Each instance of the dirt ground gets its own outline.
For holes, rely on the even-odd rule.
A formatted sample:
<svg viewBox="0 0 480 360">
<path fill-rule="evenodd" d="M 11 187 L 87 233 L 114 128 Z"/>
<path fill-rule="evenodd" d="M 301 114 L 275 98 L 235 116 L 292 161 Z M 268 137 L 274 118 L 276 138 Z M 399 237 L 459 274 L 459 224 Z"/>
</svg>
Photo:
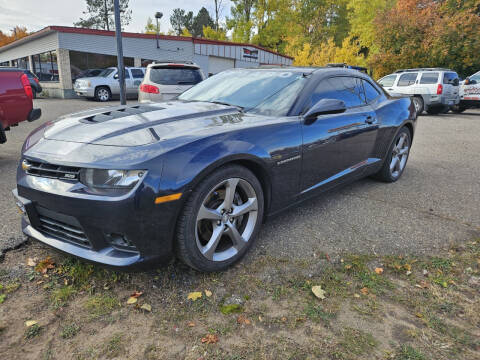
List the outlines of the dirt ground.
<svg viewBox="0 0 480 360">
<path fill-rule="evenodd" d="M 415 257 L 377 256 L 347 254 L 333 258 L 323 253 L 312 253 L 309 258 L 298 260 L 261 255 L 249 263 L 241 263 L 226 272 L 214 274 L 200 274 L 176 263 L 149 273 L 131 274 L 107 271 L 61 255 L 35 242 L 8 252 L 0 265 L 0 353 L 3 359 L 312 359 L 392 359 L 403 360 L 480 359 L 480 238 L 460 245 L 453 245 L 434 257 L 420 256 Z"/>
</svg>

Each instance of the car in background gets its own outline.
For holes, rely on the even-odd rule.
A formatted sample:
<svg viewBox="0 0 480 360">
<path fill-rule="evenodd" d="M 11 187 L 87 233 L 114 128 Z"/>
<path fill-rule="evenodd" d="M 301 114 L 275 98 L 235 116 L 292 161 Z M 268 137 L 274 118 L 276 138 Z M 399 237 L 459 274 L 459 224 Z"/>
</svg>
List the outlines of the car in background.
<svg viewBox="0 0 480 360">
<path fill-rule="evenodd" d="M 139 102 L 154 102 L 170 100 L 176 97 L 193 86 L 204 80 L 205 77 L 200 67 L 193 63 L 152 63 L 147 66 L 145 77 L 140 85 L 139 94 Z"/>
<path fill-rule="evenodd" d="M 39 79 L 36 75 L 29 70 L 23 70 L 24 74 L 26 74 L 30 82 L 30 83 L 32 90 L 33 98 L 36 99 L 37 95 L 37 94 L 42 92 L 42 88 L 40 84 Z"/>
<path fill-rule="evenodd" d="M 369 175 L 390 184 L 400 179 L 406 167 L 416 124 L 416 112 L 410 97 L 391 98 L 368 76 L 358 71 L 344 68 L 290 68 L 225 70 L 190 88 L 174 100 L 95 109 L 66 116 L 57 121 L 49 121 L 36 130 L 26 139 L 17 171 L 17 187 L 13 194 L 21 211 L 23 232 L 28 236 L 57 249 L 85 260 L 124 270 L 155 268 L 169 261 L 175 255 L 189 266 L 201 271 L 220 271 L 240 260 L 250 248 L 265 218 L 311 197 Z"/>
<path fill-rule="evenodd" d="M 104 102 L 109 101 L 114 97 L 119 96 L 120 92 L 120 86 L 118 70 L 116 67 L 110 67 L 105 69 L 96 76 L 78 79 L 74 82 L 74 90 L 77 95 L 88 98 L 92 98 L 98 101 Z M 130 98 L 136 98 L 138 95 L 138 89 L 145 75 L 145 68 L 137 67 L 125 67 L 125 84 L 126 96 Z"/>
<path fill-rule="evenodd" d="M 11 127 L 16 126 L 21 122 L 26 120 L 31 121 L 38 119 L 41 115 L 41 109 L 33 109 L 33 91 L 28 77 L 25 73 L 24 69 L 20 69 L 8 67 L 0 67 L 0 143 L 6 143 L 6 133 Z"/>
<path fill-rule="evenodd" d="M 417 68 L 415 69 L 409 69 L 399 70 L 392 74 L 383 77 L 377 81 L 387 92 L 390 96 L 411 96 L 415 106 L 418 116 L 424 111 L 430 114 L 437 114 L 447 111 L 451 107 L 456 105 L 460 102 L 459 91 L 459 78 L 457 73 L 452 70 L 440 68 Z"/>
<path fill-rule="evenodd" d="M 91 77 L 95 77 L 99 75 L 104 69 L 88 69 L 78 72 L 72 79 L 73 82 L 80 78 Z"/>
<path fill-rule="evenodd" d="M 468 77 L 460 83 L 460 88 L 459 92 L 460 98 L 460 103 L 452 107 L 452 112 L 460 113 L 464 111 L 469 108 L 480 107 L 480 71 Z"/>
</svg>

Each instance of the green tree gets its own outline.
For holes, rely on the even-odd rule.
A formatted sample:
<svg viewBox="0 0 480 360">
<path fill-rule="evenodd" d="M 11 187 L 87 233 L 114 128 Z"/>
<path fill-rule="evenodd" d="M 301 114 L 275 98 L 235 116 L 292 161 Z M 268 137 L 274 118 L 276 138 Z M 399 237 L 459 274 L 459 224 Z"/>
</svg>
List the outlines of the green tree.
<svg viewBox="0 0 480 360">
<path fill-rule="evenodd" d="M 109 30 L 115 30 L 114 11 L 114 0 L 86 0 L 87 8 L 83 13 L 86 17 L 79 20 L 78 22 L 74 23 L 74 26 L 79 27 Z M 130 23 L 132 11 L 128 9 L 129 4 L 129 0 L 119 0 L 120 13 L 121 17 L 121 24 L 123 28 Z"/>
<path fill-rule="evenodd" d="M 204 26 L 203 29 L 203 34 L 204 38 L 208 39 L 217 40 L 221 40 L 226 41 L 227 39 L 226 32 L 223 28 L 222 30 L 221 28 L 217 30 L 212 28 L 209 26 Z"/>
<path fill-rule="evenodd" d="M 174 9 L 170 18 L 170 22 L 173 28 L 176 35 L 182 35 L 184 29 L 191 33 L 193 26 L 193 12 L 191 11 L 187 12 L 183 9 L 177 8 Z"/>
<path fill-rule="evenodd" d="M 215 25 L 213 20 L 210 15 L 208 11 L 205 7 L 202 7 L 199 11 L 197 15 L 193 18 L 193 22 L 191 31 L 190 31 L 194 37 L 202 37 L 204 36 L 203 31 L 203 27 L 208 27 L 213 28 Z"/>
<path fill-rule="evenodd" d="M 232 36 L 233 41 L 242 42 L 250 42 L 252 34 L 253 25 L 252 16 L 257 0 L 232 0 L 233 4 L 230 11 L 231 13 L 231 17 L 226 19 L 227 27 L 229 29 L 233 29 Z"/>
</svg>

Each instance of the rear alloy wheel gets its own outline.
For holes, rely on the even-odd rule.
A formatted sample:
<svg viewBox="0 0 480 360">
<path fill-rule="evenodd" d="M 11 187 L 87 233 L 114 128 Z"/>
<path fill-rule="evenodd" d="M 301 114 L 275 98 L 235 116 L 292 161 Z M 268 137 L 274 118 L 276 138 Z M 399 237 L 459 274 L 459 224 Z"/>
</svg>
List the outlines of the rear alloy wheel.
<svg viewBox="0 0 480 360">
<path fill-rule="evenodd" d="M 400 178 L 405 168 L 408 159 L 411 142 L 411 138 L 410 131 L 404 126 L 397 135 L 389 150 L 388 156 L 381 169 L 376 175 L 377 178 L 386 182 L 395 182 Z"/>
<path fill-rule="evenodd" d="M 418 116 L 423 113 L 424 109 L 424 103 L 423 98 L 420 97 L 420 96 L 416 96 L 412 98 L 412 101 L 414 105 L 417 116 Z"/>
<path fill-rule="evenodd" d="M 201 271 L 217 271 L 224 270 L 242 257 L 251 245 L 260 227 L 263 215 L 263 194 L 261 186 L 256 177 L 247 169 L 240 166 L 232 165 L 219 170 L 202 182 L 189 198 L 180 219 L 177 240 L 177 254 L 182 261 L 194 268 Z"/>
<path fill-rule="evenodd" d="M 101 86 L 103 87 L 97 87 L 95 91 L 95 99 L 98 101 L 105 102 L 110 100 L 111 98 L 111 92 L 107 87 Z"/>
</svg>

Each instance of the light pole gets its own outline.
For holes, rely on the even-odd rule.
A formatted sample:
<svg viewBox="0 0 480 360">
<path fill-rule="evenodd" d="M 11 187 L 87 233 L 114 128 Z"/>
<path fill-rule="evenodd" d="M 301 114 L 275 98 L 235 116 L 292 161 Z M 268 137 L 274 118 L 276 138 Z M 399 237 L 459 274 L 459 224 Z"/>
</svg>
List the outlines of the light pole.
<svg viewBox="0 0 480 360">
<path fill-rule="evenodd" d="M 157 12 L 155 13 L 156 23 L 156 45 L 158 49 L 159 47 L 159 20 L 163 17 L 163 13 L 161 12 Z"/>
<path fill-rule="evenodd" d="M 125 72 L 123 56 L 122 36 L 121 31 L 121 24 L 119 6 L 119 0 L 114 0 L 115 29 L 116 34 L 117 48 L 117 57 L 118 69 L 120 92 L 120 99 L 121 105 L 126 105 L 125 80 Z"/>
</svg>

